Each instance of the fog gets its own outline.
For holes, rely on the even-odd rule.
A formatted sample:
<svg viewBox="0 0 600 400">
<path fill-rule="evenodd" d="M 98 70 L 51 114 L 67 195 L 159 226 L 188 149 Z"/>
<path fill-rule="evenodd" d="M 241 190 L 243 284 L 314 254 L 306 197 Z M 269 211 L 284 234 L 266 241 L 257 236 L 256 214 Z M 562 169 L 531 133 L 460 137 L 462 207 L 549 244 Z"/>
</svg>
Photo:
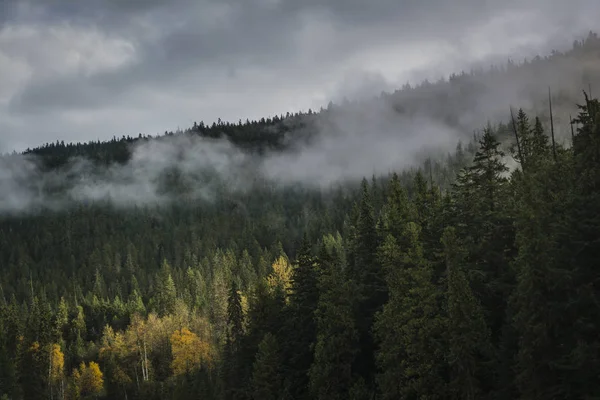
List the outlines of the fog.
<svg viewBox="0 0 600 400">
<path fill-rule="evenodd" d="M 306 116 L 309 125 L 301 132 L 290 132 L 286 138 L 287 146 L 284 151 L 272 151 L 260 157 L 242 150 L 225 139 L 208 139 L 195 135 L 182 134 L 135 142 L 131 148 L 132 156 L 127 163 L 98 167 L 88 160 L 80 158 L 70 160 L 67 165 L 50 173 L 40 173 L 40 160 L 34 157 L 16 154 L 0 157 L 0 214 L 31 212 L 45 208 L 57 210 L 74 205 L 107 200 L 117 207 L 166 204 L 183 199 L 214 201 L 219 190 L 246 191 L 257 181 L 269 181 L 277 185 L 305 185 L 315 188 L 326 189 L 335 183 L 358 180 L 365 176 L 384 174 L 420 164 L 426 156 L 441 156 L 454 149 L 458 142 L 471 140 L 473 132 L 489 122 L 508 121 L 509 107 L 523 108 L 548 120 L 548 88 L 552 87 L 557 131 L 560 141 L 566 142 L 569 118 L 575 111 L 575 102 L 583 100 L 582 90 L 594 85 L 600 91 L 598 55 L 573 57 L 555 57 L 550 61 L 541 59 L 521 67 L 511 66 L 495 72 L 468 74 L 433 83 L 427 83 L 370 99 L 372 84 L 381 88 L 381 80 L 370 78 L 361 84 L 354 84 L 352 101 L 342 101 L 314 116 Z M 175 174 L 183 189 L 174 193 L 165 190 L 166 181 Z"/>
</svg>

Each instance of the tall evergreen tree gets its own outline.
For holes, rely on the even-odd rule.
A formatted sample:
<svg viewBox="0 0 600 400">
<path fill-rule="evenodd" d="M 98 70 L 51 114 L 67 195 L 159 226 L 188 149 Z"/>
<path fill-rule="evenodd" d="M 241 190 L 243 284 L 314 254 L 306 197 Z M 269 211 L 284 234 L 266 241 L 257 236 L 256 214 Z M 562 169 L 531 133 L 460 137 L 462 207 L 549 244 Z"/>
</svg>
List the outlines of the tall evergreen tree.
<svg viewBox="0 0 600 400">
<path fill-rule="evenodd" d="M 497 345 L 502 327 L 505 322 L 507 301 L 514 281 L 514 276 L 510 268 L 510 261 L 514 253 L 514 230 L 509 200 L 510 190 L 508 183 L 507 167 L 502 161 L 504 154 L 500 149 L 500 144 L 492 131 L 488 128 L 484 132 L 472 164 L 459 179 L 456 188 L 457 219 L 461 221 L 457 232 L 464 240 L 468 253 L 467 261 L 470 267 L 474 293 L 481 299 L 486 318 L 486 322 L 492 333 L 492 342 Z"/>
<path fill-rule="evenodd" d="M 379 369 L 378 380 L 379 388 L 383 399 L 414 398 L 436 398 L 447 391 L 446 373 L 447 367 L 445 362 L 447 322 L 440 306 L 440 293 L 433 283 L 433 267 L 424 257 L 420 240 L 420 227 L 413 222 L 406 224 L 404 239 L 408 245 L 406 249 L 400 249 L 396 241 L 392 236 L 388 236 L 382 250 L 382 257 L 384 262 L 390 294 L 390 298 L 377 318 L 375 329 L 376 336 L 380 344 L 377 355 Z"/>
<path fill-rule="evenodd" d="M 282 379 L 280 371 L 282 361 L 279 346 L 276 338 L 272 333 L 267 333 L 259 345 L 253 368 L 252 385 L 252 399 L 257 400 L 280 400 L 282 391 Z"/>
<path fill-rule="evenodd" d="M 356 376 L 353 370 L 359 342 L 359 334 L 355 321 L 356 298 L 358 293 L 356 286 L 352 280 L 346 280 L 340 267 L 338 255 L 330 255 L 324 247 L 319 252 L 320 273 L 318 286 L 320 294 L 316 313 L 317 323 L 317 339 L 314 351 L 314 361 L 309 372 L 311 398 L 322 400 L 340 400 L 348 398 Z"/>
<path fill-rule="evenodd" d="M 372 202 L 367 180 L 363 179 L 361 186 L 361 199 L 358 205 L 356 225 L 350 248 L 351 255 L 348 267 L 348 278 L 357 285 L 359 296 L 356 318 L 356 326 L 359 332 L 360 344 L 354 367 L 355 371 L 361 376 L 369 387 L 373 386 L 375 363 L 374 356 L 375 346 L 372 334 L 372 330 L 375 314 L 381 309 L 387 298 L 387 289 L 381 266 L 377 258 L 377 250 L 379 246 L 379 237 L 376 229 Z"/>
<path fill-rule="evenodd" d="M 244 334 L 244 315 L 242 307 L 241 293 L 238 289 L 238 285 L 234 279 L 230 284 L 229 295 L 227 301 L 227 317 L 229 341 L 234 346 L 235 352 L 239 347 L 240 342 Z"/>
<path fill-rule="evenodd" d="M 447 227 L 442 238 L 446 260 L 448 289 L 447 296 L 448 330 L 449 337 L 448 362 L 451 369 L 450 388 L 453 398 L 471 400 L 481 398 L 486 392 L 485 382 L 481 378 L 491 374 L 484 372 L 490 370 L 492 366 L 489 362 L 491 354 L 491 344 L 489 340 L 489 332 L 485 323 L 481 305 L 472 292 L 464 269 L 465 251 L 458 242 L 454 228 Z"/>
<path fill-rule="evenodd" d="M 225 399 L 242 399 L 246 397 L 244 377 L 241 348 L 244 334 L 244 318 L 240 293 L 236 281 L 232 280 L 227 301 L 227 324 L 225 348 L 225 355 L 223 361 L 223 388 Z"/>
<path fill-rule="evenodd" d="M 308 238 L 305 233 L 298 255 L 298 259 L 292 273 L 290 301 L 285 323 L 285 335 L 286 339 L 284 348 L 286 371 L 286 391 L 295 399 L 308 398 L 308 371 L 313 361 L 313 347 L 316 340 L 316 332 L 315 311 L 317 307 L 318 297 L 316 261 L 311 254 L 311 248 Z"/>
<path fill-rule="evenodd" d="M 156 284 L 154 300 L 155 302 L 154 306 L 159 315 L 162 316 L 174 313 L 177 296 L 177 291 L 171 272 L 171 267 L 165 258 L 163 262 L 161 269 L 156 279 Z"/>
</svg>

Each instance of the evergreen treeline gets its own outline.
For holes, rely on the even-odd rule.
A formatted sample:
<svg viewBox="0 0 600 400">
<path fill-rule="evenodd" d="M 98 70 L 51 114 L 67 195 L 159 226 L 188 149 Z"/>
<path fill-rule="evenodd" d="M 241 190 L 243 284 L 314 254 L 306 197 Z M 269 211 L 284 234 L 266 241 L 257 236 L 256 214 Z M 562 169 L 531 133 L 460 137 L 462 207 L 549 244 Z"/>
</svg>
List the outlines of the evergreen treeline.
<svg viewBox="0 0 600 400">
<path fill-rule="evenodd" d="M 459 129 L 473 129 L 479 126 L 466 126 L 460 117 L 473 112 L 481 100 L 488 101 L 486 95 L 490 90 L 519 82 L 523 86 L 522 95 L 533 103 L 532 112 L 539 114 L 544 122 L 548 119 L 545 89 L 538 91 L 529 86 L 562 86 L 553 96 L 557 110 L 563 109 L 570 110 L 580 95 L 579 87 L 586 88 L 594 83 L 600 85 L 600 39 L 597 33 L 591 32 L 584 40 L 574 42 L 569 52 L 553 51 L 551 55 L 517 63 L 512 60 L 503 65 L 492 65 L 487 71 L 482 68 L 451 75 L 436 82 L 425 81 L 413 86 L 407 84 L 393 93 L 383 93 L 376 99 L 369 99 L 366 103 L 346 101 L 337 105 L 330 102 L 327 107 L 316 112 L 310 109 L 305 112 L 288 113 L 258 120 L 231 122 L 219 119 L 213 123 L 194 122 L 193 126 L 183 130 L 171 131 L 158 136 L 145 135 L 114 137 L 109 142 L 96 141 L 72 143 L 56 142 L 26 150 L 24 154 L 42 155 L 43 165 L 50 169 L 65 165 L 72 157 L 83 157 L 98 164 L 125 163 L 131 155 L 131 143 L 183 134 L 194 135 L 206 138 L 224 138 L 240 148 L 260 153 L 284 149 L 300 140 L 310 140 L 317 126 L 325 124 L 333 112 L 347 110 L 353 114 L 380 102 L 399 113 L 408 116 L 423 115 Z M 567 126 L 569 117 L 561 115 Z M 486 120 L 495 116 L 483 115 Z M 336 126 L 327 126 L 328 131 Z M 529 81 L 535 81 L 536 85 L 531 85 Z"/>
</svg>

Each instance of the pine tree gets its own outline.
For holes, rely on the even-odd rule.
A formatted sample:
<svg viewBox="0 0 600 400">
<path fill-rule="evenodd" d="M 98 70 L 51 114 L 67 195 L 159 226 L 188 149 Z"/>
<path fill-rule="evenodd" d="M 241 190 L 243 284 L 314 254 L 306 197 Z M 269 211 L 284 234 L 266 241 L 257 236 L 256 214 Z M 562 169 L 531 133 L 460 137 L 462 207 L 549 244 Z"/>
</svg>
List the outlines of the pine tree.
<svg viewBox="0 0 600 400">
<path fill-rule="evenodd" d="M 377 258 L 377 250 L 379 246 L 379 237 L 376 230 L 373 207 L 367 180 L 363 179 L 361 187 L 361 199 L 357 209 L 358 213 L 356 223 L 355 233 L 350 246 L 351 257 L 349 257 L 351 261 L 348 266 L 348 278 L 356 284 L 359 291 L 357 313 L 355 317 L 360 339 L 359 352 L 356 358 L 354 368 L 357 373 L 362 376 L 368 386 L 372 386 L 375 364 L 374 356 L 375 346 L 371 331 L 375 315 L 380 310 L 387 298 L 387 289 L 381 267 Z"/>
<path fill-rule="evenodd" d="M 465 253 L 458 242 L 454 228 L 447 227 L 441 240 L 444 246 L 446 260 L 448 289 L 447 295 L 449 347 L 448 361 L 452 372 L 450 386 L 454 398 L 471 400 L 479 398 L 485 393 L 480 377 L 487 375 L 483 372 L 489 369 L 491 365 L 485 365 L 491 354 L 491 345 L 489 341 L 489 332 L 485 323 L 480 303 L 473 295 L 466 275 L 463 269 Z"/>
<path fill-rule="evenodd" d="M 550 336 L 557 345 L 553 349 L 551 364 L 560 384 L 554 386 L 560 397 L 581 398 L 594 398 L 600 396 L 600 389 L 596 371 L 600 370 L 600 324 L 597 317 L 599 288 L 597 267 L 600 256 L 600 162 L 600 101 L 586 98 L 586 104 L 581 106 L 580 113 L 576 121 L 580 125 L 575 136 L 573 146 L 573 169 L 569 172 L 569 165 L 559 160 L 559 165 L 571 174 L 560 178 L 574 183 L 570 192 L 566 197 L 565 207 L 557 207 L 554 217 L 560 225 L 556 236 L 556 240 L 553 272 L 558 270 L 559 281 L 553 282 L 551 287 L 560 294 L 553 330 L 549 331 Z"/>
<path fill-rule="evenodd" d="M 134 289 L 131 294 L 128 300 L 127 307 L 130 314 L 131 315 L 137 314 L 144 315 L 146 314 L 146 309 L 142 298 L 138 291 Z"/>
<path fill-rule="evenodd" d="M 504 154 L 499 148 L 500 144 L 490 129 L 486 129 L 480 141 L 480 147 L 475 156 L 472 166 L 467 169 L 455 189 L 456 194 L 457 218 L 462 223 L 457 226 L 457 233 L 463 238 L 468 253 L 467 262 L 469 266 L 472 289 L 481 301 L 485 312 L 486 322 L 492 333 L 492 344 L 497 345 L 506 315 L 506 305 L 514 280 L 510 267 L 510 260 L 514 253 L 514 230 L 509 198 L 510 192 L 507 174 L 508 169 L 502 161 Z"/>
<path fill-rule="evenodd" d="M 548 202 L 550 190 L 557 196 L 563 196 L 565 192 L 558 187 L 552 188 L 552 177 L 546 176 L 544 170 L 538 169 L 528 170 L 527 175 L 515 183 L 517 198 L 517 211 L 515 223 L 517 229 L 516 242 L 518 252 L 514 264 L 517 275 L 517 284 L 511 302 L 515 329 L 518 339 L 518 352 L 516 356 L 516 383 L 523 398 L 533 399 L 540 398 L 555 398 L 556 392 L 557 376 L 552 365 L 552 360 L 556 355 L 554 349 L 560 345 L 551 332 L 557 329 L 556 318 L 560 318 L 560 302 L 565 300 L 559 292 L 551 288 L 566 277 L 553 274 L 554 262 L 556 245 L 555 240 L 555 216 L 550 211 L 554 206 Z M 550 312 L 539 312 L 546 309 Z"/>
<path fill-rule="evenodd" d="M 253 366 L 252 385 L 252 398 L 255 400 L 277 400 L 281 398 L 282 386 L 281 375 L 280 370 L 282 361 L 281 359 L 279 346 L 276 338 L 272 333 L 267 333 L 259 344 L 255 362 Z"/>
<path fill-rule="evenodd" d="M 374 329 L 380 345 L 377 354 L 377 360 L 380 372 L 377 380 L 383 399 L 414 398 L 426 398 L 438 396 L 446 391 L 445 371 L 446 367 L 445 361 L 446 322 L 440 306 L 440 293 L 433 283 L 433 270 L 431 264 L 424 257 L 419 239 L 420 235 L 420 227 L 412 222 L 407 224 L 403 239 L 410 245 L 403 251 L 399 248 L 394 238 L 389 235 L 382 249 L 390 294 L 390 298 L 377 318 Z"/>
<path fill-rule="evenodd" d="M 517 132 L 519 140 L 520 150 L 520 154 L 515 154 L 515 159 L 527 168 L 533 151 L 533 141 L 531 125 L 529 119 L 527 115 L 523 109 L 519 109 L 516 122 Z"/>
<path fill-rule="evenodd" d="M 345 280 L 339 264 L 339 259 L 336 255 L 330 256 L 324 248 L 319 252 L 319 260 L 321 272 L 318 285 L 320 294 L 316 313 L 317 327 L 317 338 L 314 353 L 314 361 L 309 371 L 309 385 L 312 398 L 320 400 L 338 400 L 347 399 L 356 377 L 353 368 L 358 348 L 359 334 L 354 320 L 357 294 L 357 288 L 352 280 Z"/>
<path fill-rule="evenodd" d="M 401 184 L 398 175 L 394 173 L 390 182 L 387 201 L 382 214 L 382 234 L 384 237 L 390 234 L 397 239 L 401 237 L 406 223 L 411 222 L 416 222 L 416 211 L 412 203 L 410 203 L 405 189 Z"/>
<path fill-rule="evenodd" d="M 316 337 L 316 325 L 314 314 L 317 307 L 318 298 L 316 260 L 312 257 L 310 244 L 305 233 L 298 255 L 298 260 L 292 272 L 290 300 L 284 328 L 286 339 L 284 349 L 286 370 L 285 375 L 285 384 L 287 392 L 295 399 L 302 399 L 308 397 L 308 371 L 313 361 L 313 348 Z"/>
<path fill-rule="evenodd" d="M 227 301 L 227 324 L 225 348 L 225 355 L 223 359 L 223 373 L 224 395 L 226 399 L 239 399 L 243 398 L 245 394 L 244 387 L 244 366 L 242 362 L 242 341 L 244 334 L 244 318 L 241 300 L 241 296 L 235 280 L 232 280 Z"/>
<path fill-rule="evenodd" d="M 227 318 L 229 343 L 233 347 L 234 351 L 238 350 L 240 341 L 244 334 L 244 315 L 242 307 L 241 293 L 238 289 L 237 283 L 234 279 L 230 284 L 229 294 L 227 302 Z"/>
<path fill-rule="evenodd" d="M 156 304 L 154 306 L 160 317 L 174 312 L 177 296 L 177 290 L 171 274 L 171 268 L 167 260 L 164 260 L 159 274 L 158 274 L 156 282 L 155 295 L 154 299 Z"/>
<path fill-rule="evenodd" d="M 539 117 L 536 117 L 534 127 L 532 132 L 531 145 L 531 156 L 533 163 L 538 164 L 542 160 L 550 156 L 550 150 L 549 137 L 545 134 Z"/>
<path fill-rule="evenodd" d="M 58 308 L 57 312 L 54 319 L 54 326 L 53 341 L 58 342 L 62 341 L 66 335 L 66 330 L 68 326 L 68 307 L 64 297 L 61 297 Z"/>
<path fill-rule="evenodd" d="M 4 393 L 10 398 L 21 398 L 19 382 L 19 366 L 21 365 L 22 347 L 23 322 L 19 313 L 19 307 L 14 296 L 8 304 L 0 306 L 0 392 Z"/>
<path fill-rule="evenodd" d="M 34 342 L 23 346 L 23 351 L 20 365 L 21 369 L 19 375 L 20 384 L 22 388 L 24 398 L 33 400 L 40 399 L 46 399 L 48 395 L 48 384 L 47 380 L 48 366 L 48 357 L 38 341 Z"/>
</svg>

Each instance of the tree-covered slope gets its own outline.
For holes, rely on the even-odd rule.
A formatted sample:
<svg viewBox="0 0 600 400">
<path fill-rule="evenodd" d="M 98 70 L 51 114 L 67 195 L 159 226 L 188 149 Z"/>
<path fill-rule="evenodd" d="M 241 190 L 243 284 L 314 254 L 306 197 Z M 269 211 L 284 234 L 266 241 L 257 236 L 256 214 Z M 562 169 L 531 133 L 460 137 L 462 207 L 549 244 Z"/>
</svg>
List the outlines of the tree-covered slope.
<svg viewBox="0 0 600 400">
<path fill-rule="evenodd" d="M 595 79 L 599 40 L 592 35 L 570 51 L 505 69 L 455 76 L 448 81 L 408 88 L 367 102 L 333 105 L 324 110 L 237 124 L 196 125 L 185 132 L 75 144 L 53 144 L 2 157 L 0 219 L 0 397 L 11 399 L 65 398 L 166 399 L 400 399 L 501 399 L 596 398 L 600 395 L 597 373 L 600 368 L 598 311 L 599 201 L 600 104 L 575 92 Z M 408 163 L 375 163 L 379 170 L 368 169 L 360 158 L 393 157 L 410 159 Z M 530 81 L 532 97 L 501 91 L 514 78 L 516 88 Z M 553 142 L 547 109 L 548 86 L 552 86 L 556 138 Z M 436 145 L 413 157 L 408 154 L 432 141 Z M 564 114 L 573 113 L 574 125 L 564 124 Z M 436 134 L 461 132 L 436 142 Z M 347 143 L 363 145 L 362 151 L 342 157 L 356 148 Z M 515 124 L 508 118 L 510 105 L 515 106 Z M 335 160 L 321 165 L 321 156 Z M 383 148 L 370 143 L 383 139 Z"/>
</svg>

